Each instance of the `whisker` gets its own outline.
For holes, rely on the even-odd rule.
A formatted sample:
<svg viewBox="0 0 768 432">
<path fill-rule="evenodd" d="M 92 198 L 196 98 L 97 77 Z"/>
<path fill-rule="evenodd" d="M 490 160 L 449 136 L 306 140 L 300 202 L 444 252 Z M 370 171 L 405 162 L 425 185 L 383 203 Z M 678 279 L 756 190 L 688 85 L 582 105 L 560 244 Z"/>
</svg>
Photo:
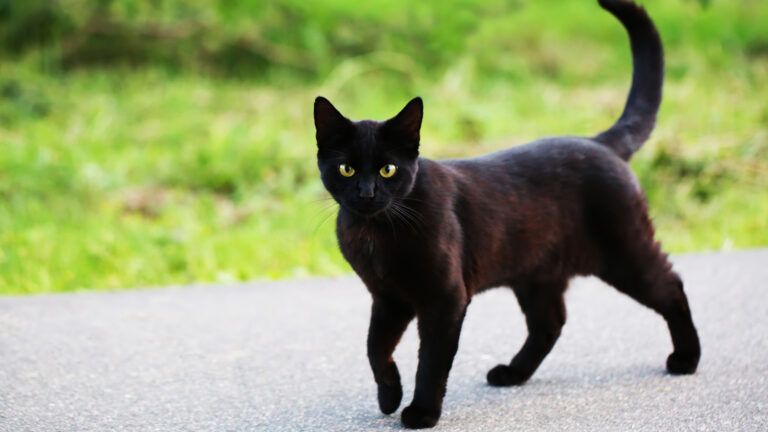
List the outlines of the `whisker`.
<svg viewBox="0 0 768 432">
<path fill-rule="evenodd" d="M 423 206 L 425 206 L 431 209 L 438 209 L 437 205 L 429 201 L 421 199 L 410 197 L 400 197 L 399 200 L 404 201 L 409 201 L 418 203 Z"/>
<path fill-rule="evenodd" d="M 415 210 L 407 206 L 400 204 L 400 209 L 411 216 L 415 219 L 421 222 L 423 222 L 423 220 L 422 215 Z"/>
<path fill-rule="evenodd" d="M 316 215 L 317 215 L 321 214 L 327 210 L 332 209 L 338 207 L 338 204 L 335 202 L 331 203 L 327 203 L 323 208 L 321 208 L 318 210 Z"/>
<path fill-rule="evenodd" d="M 426 224 L 422 214 L 415 210 L 407 206 L 400 204 L 400 210 L 407 215 L 415 222 L 413 223 L 423 231 L 426 229 Z"/>
<path fill-rule="evenodd" d="M 396 208 L 392 208 L 392 213 L 396 220 L 405 226 L 409 226 L 410 228 L 410 225 L 407 220 L 405 220 L 403 216 L 398 212 Z"/>
<path fill-rule="evenodd" d="M 390 226 L 393 236 L 395 239 L 397 238 L 396 231 L 395 227 L 390 215 L 389 210 L 390 209 L 386 209 L 384 212 L 385 217 L 386 216 L 388 223 Z"/>
<path fill-rule="evenodd" d="M 315 227 L 312 234 L 313 236 L 316 235 L 319 229 L 332 215 L 336 214 L 334 207 L 338 206 L 338 204 L 333 203 L 335 204 L 331 206 L 324 209 L 323 211 L 330 210 L 327 215 L 325 215 Z"/>
<path fill-rule="evenodd" d="M 423 225 L 424 224 L 424 220 L 422 215 L 416 210 L 410 207 L 403 203 L 398 203 L 398 206 L 402 211 L 410 216 L 421 224 Z"/>
<path fill-rule="evenodd" d="M 322 198 L 316 199 L 315 199 L 308 201 L 311 203 L 316 203 L 329 201 L 334 199 L 331 195 Z"/>
<path fill-rule="evenodd" d="M 397 221 L 402 222 L 402 217 L 398 211 L 397 207 L 395 203 L 392 203 L 392 207 L 391 205 L 389 209 L 391 211 L 391 215 L 394 216 Z"/>
<path fill-rule="evenodd" d="M 393 202 L 392 211 L 393 209 L 393 214 L 397 215 L 400 220 L 411 229 L 414 233 L 418 233 L 418 229 L 416 225 L 415 226 L 416 221 L 414 221 L 413 217 L 404 212 L 398 203 Z"/>
</svg>

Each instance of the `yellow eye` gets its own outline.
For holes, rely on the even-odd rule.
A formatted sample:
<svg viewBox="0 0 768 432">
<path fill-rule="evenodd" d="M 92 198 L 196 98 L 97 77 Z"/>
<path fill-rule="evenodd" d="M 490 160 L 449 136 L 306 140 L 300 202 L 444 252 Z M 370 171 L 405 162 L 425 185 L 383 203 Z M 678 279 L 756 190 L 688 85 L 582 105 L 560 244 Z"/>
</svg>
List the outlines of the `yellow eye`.
<svg viewBox="0 0 768 432">
<path fill-rule="evenodd" d="M 396 165 L 392 164 L 387 164 L 381 168 L 379 172 L 380 174 L 383 178 L 389 178 L 393 176 L 396 173 L 397 169 Z"/>
<path fill-rule="evenodd" d="M 343 164 L 339 165 L 339 171 L 342 176 L 346 177 L 350 177 L 354 175 L 355 171 L 352 167 L 346 164 Z"/>
</svg>

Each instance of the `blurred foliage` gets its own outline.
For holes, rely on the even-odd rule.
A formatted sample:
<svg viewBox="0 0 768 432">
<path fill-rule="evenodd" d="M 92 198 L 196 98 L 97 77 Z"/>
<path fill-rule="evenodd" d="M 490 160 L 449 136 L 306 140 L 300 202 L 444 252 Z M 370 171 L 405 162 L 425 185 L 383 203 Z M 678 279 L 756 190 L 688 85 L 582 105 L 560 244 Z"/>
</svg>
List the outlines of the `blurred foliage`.
<svg viewBox="0 0 768 432">
<path fill-rule="evenodd" d="M 421 94 L 426 101 L 423 154 L 435 158 L 475 155 L 548 135 L 569 134 L 591 135 L 610 125 L 622 109 L 631 72 L 627 37 L 617 22 L 594 3 L 576 0 L 506 1 L 299 1 L 57 0 L 0 1 L 0 293 L 21 293 L 334 274 L 350 271 L 337 251 L 333 230 L 334 209 L 317 178 L 311 114 L 311 99 L 321 92 L 352 118 L 392 116 L 412 95 Z M 760 0 L 657 0 L 644 2 L 660 28 L 667 50 L 667 86 L 657 131 L 633 161 L 666 248 L 676 252 L 768 245 L 768 4 Z"/>
<path fill-rule="evenodd" d="M 380 0 L 359 3 L 346 0 L 326 0 L 307 2 L 298 0 L 264 1 L 235 0 L 218 2 L 169 0 L 163 1 L 133 0 L 27 0 L 23 2 L 3 0 L 0 10 L 1 38 L 7 52 L 17 54 L 39 49 L 49 50 L 56 63 L 67 69 L 96 65 L 129 64 L 133 65 L 160 64 L 170 68 L 220 73 L 229 76 L 262 76 L 268 73 L 294 73 L 303 78 L 318 77 L 334 68 L 338 59 L 374 52 L 393 51 L 412 58 L 420 58 L 427 71 L 444 67 L 465 48 L 465 40 L 479 25 L 483 16 L 515 8 L 500 0 L 477 2 L 469 0 L 425 1 L 412 4 Z"/>
</svg>

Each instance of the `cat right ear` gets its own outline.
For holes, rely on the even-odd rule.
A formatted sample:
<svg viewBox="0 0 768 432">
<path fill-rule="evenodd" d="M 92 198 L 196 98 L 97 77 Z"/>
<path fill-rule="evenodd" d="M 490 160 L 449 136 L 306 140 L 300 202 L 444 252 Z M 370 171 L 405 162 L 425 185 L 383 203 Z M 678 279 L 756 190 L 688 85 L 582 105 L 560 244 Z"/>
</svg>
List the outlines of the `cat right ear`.
<svg viewBox="0 0 768 432">
<path fill-rule="evenodd" d="M 351 121 L 345 117 L 333 106 L 329 100 L 319 95 L 315 100 L 314 105 L 314 120 L 316 131 L 316 137 L 319 145 L 321 141 L 326 140 L 343 132 L 351 126 Z"/>
<path fill-rule="evenodd" d="M 385 122 L 385 126 L 386 130 L 400 138 L 404 138 L 415 144 L 417 148 L 420 138 L 420 131 L 423 115 L 423 103 L 421 97 L 415 97 L 394 117 Z"/>
</svg>

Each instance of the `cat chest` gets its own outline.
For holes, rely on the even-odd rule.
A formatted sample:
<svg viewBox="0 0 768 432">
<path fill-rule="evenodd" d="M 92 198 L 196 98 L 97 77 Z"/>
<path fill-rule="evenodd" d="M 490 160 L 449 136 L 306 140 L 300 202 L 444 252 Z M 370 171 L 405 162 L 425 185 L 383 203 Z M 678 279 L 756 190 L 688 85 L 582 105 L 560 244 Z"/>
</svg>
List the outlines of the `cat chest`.
<svg viewBox="0 0 768 432">
<path fill-rule="evenodd" d="M 343 254 L 358 275 L 369 285 L 378 285 L 382 283 L 403 283 L 418 277 L 421 272 L 425 271 L 425 267 L 428 260 L 423 246 L 411 241 L 396 241 L 392 239 L 382 239 L 364 236 L 341 245 Z"/>
</svg>

